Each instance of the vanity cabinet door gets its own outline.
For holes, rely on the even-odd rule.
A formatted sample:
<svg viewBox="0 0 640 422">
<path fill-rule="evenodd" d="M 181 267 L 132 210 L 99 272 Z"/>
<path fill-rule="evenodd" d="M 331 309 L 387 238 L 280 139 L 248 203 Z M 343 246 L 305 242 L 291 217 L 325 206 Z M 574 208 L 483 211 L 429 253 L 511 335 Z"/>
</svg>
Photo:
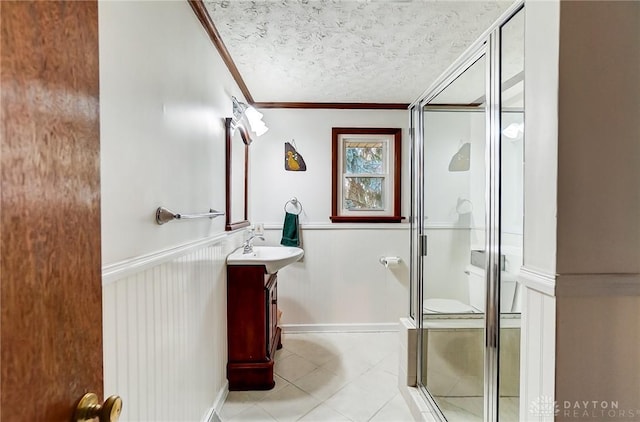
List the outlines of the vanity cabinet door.
<svg viewBox="0 0 640 422">
<path fill-rule="evenodd" d="M 281 347 L 281 330 L 278 326 L 277 287 L 277 278 L 275 274 L 266 274 L 264 266 L 227 266 L 227 328 L 228 350 L 227 375 L 230 391 L 252 390 L 269 390 L 275 386 L 273 370 L 275 350 Z"/>
<path fill-rule="evenodd" d="M 265 316 L 268 311 L 265 307 L 266 301 L 265 288 L 266 280 L 263 267 L 239 266 L 230 266 L 227 270 L 229 278 L 227 288 L 227 327 L 229 360 L 233 362 L 266 361 L 265 344 L 269 341 L 265 327 Z"/>
</svg>

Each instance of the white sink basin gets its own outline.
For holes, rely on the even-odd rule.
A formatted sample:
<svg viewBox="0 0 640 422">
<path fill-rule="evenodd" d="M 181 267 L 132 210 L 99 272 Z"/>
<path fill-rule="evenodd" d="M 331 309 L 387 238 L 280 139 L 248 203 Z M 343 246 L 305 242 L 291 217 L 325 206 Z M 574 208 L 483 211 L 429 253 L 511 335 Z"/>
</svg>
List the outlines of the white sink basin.
<svg viewBox="0 0 640 422">
<path fill-rule="evenodd" d="M 278 246 L 253 246 L 253 253 L 244 254 L 242 246 L 227 257 L 227 265 L 264 265 L 268 274 L 273 274 L 282 268 L 301 259 L 304 255 L 304 250 L 298 247 Z"/>
</svg>

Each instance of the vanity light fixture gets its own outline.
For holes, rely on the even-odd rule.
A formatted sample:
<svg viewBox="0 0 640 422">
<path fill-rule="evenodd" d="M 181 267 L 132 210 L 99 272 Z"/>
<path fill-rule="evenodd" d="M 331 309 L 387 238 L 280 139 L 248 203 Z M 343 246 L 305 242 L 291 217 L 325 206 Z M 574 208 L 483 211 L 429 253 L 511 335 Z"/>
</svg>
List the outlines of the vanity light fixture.
<svg viewBox="0 0 640 422">
<path fill-rule="evenodd" d="M 259 112 L 253 107 L 238 101 L 236 97 L 232 97 L 233 107 L 233 118 L 231 124 L 232 131 L 234 130 L 240 125 L 242 125 L 241 121 L 245 118 L 248 123 L 249 129 L 257 135 L 255 136 L 260 136 L 267 132 L 268 128 L 262 120 L 263 114 Z"/>
</svg>

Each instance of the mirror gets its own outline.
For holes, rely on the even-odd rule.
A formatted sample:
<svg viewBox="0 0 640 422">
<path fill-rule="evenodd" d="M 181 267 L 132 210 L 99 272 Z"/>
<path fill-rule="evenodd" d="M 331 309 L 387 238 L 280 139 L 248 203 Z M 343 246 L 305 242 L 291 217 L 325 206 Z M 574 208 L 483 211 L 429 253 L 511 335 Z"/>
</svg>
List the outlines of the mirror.
<svg viewBox="0 0 640 422">
<path fill-rule="evenodd" d="M 248 170 L 249 146 L 252 140 L 249 133 L 241 124 L 235 125 L 232 124 L 233 118 L 225 118 L 225 125 L 226 151 L 226 219 L 225 230 L 230 231 L 250 225 L 247 214 Z"/>
</svg>

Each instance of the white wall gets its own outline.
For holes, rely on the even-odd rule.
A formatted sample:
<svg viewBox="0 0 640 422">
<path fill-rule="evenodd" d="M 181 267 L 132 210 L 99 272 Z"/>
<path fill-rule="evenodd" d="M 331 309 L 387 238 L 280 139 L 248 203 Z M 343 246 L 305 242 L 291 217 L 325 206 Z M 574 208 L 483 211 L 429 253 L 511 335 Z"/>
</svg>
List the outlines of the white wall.
<svg viewBox="0 0 640 422">
<path fill-rule="evenodd" d="M 267 242 L 279 244 L 286 200 L 296 197 L 301 201 L 304 210 L 300 217 L 305 255 L 303 261 L 279 271 L 279 303 L 283 313 L 284 329 L 369 329 L 397 327 L 398 318 L 407 314 L 409 298 L 409 238 L 408 223 L 396 224 L 365 224 L 331 223 L 329 218 L 331 211 L 331 127 L 399 127 L 403 130 L 402 215 L 408 217 L 409 210 L 409 111 L 368 110 L 312 110 L 264 109 L 264 120 L 271 130 L 250 145 L 250 191 L 249 212 L 252 223 L 265 223 Z M 284 170 L 284 143 L 293 139 L 308 166 L 306 172 L 289 172 Z M 404 262 L 394 270 L 385 269 L 378 261 L 379 256 L 400 256 Z"/>
<path fill-rule="evenodd" d="M 469 303 L 468 277 L 466 273 L 470 258 L 470 230 L 466 228 L 457 228 L 450 226 L 437 227 L 433 226 L 424 229 L 428 239 L 428 253 L 424 260 L 424 299 L 431 298 L 445 298 L 458 300 L 464 303 Z"/>
<path fill-rule="evenodd" d="M 473 154 L 476 150 L 471 125 L 470 113 L 434 111 L 425 113 L 425 154 L 424 158 L 425 200 L 425 225 L 438 226 L 448 225 L 469 228 L 470 221 L 461 220 L 461 216 L 456 210 L 457 201 L 461 199 L 471 200 L 471 192 L 470 179 L 471 169 L 467 171 L 452 172 L 448 170 L 450 161 L 464 143 L 472 143 L 471 148 Z M 484 204 L 474 204 L 483 210 Z"/>
<path fill-rule="evenodd" d="M 521 335 L 520 414 L 521 420 L 553 421 L 553 413 L 531 413 L 534 404 L 555 400 L 555 275 L 556 263 L 557 125 L 559 1 L 536 2 L 527 0 L 525 7 L 525 128 L 524 208 L 523 266 L 520 272 L 519 281 L 523 282 Z"/>
<path fill-rule="evenodd" d="M 470 248 L 476 250 L 481 250 L 485 249 L 486 215 L 486 179 L 487 175 L 486 162 L 486 113 L 473 113 L 468 116 L 470 120 L 470 129 L 472 145 L 471 156 L 471 166 L 469 174 L 470 196 L 472 203 L 471 225 Z M 510 203 L 506 200 L 502 207 L 507 207 Z"/>
<path fill-rule="evenodd" d="M 473 238 L 473 246 L 479 249 L 484 249 L 484 238 L 477 240 L 476 233 L 484 234 L 484 127 L 483 123 L 484 113 L 433 111 L 425 113 L 425 154 L 424 158 L 425 200 L 425 233 L 428 238 L 428 254 L 424 259 L 425 285 L 424 297 L 456 299 L 464 303 L 469 303 L 468 278 L 464 271 L 469 264 Z M 463 144 L 470 142 L 470 168 L 466 171 L 452 172 L 448 170 L 450 161 Z M 460 201 L 468 201 L 463 207 L 468 207 L 472 212 L 460 214 L 457 206 Z"/>
<path fill-rule="evenodd" d="M 122 394 L 124 401 L 123 420 L 203 420 L 215 404 L 224 398 L 226 382 L 226 277 L 224 258 L 241 240 L 241 235 L 229 236 L 224 232 L 224 218 L 174 222 L 160 226 L 155 223 L 154 214 L 157 207 L 164 206 L 176 212 L 196 213 L 225 208 L 224 127 L 222 119 L 231 115 L 231 95 L 242 97 L 225 65 L 187 2 L 104 2 L 99 3 L 101 139 L 102 233 L 105 394 Z"/>
<path fill-rule="evenodd" d="M 514 275 L 519 274 L 523 256 L 523 237 L 524 211 L 523 206 L 524 142 L 522 134 L 514 139 L 503 136 L 501 147 L 502 158 L 501 163 L 501 222 L 502 226 L 501 237 L 501 252 L 505 257 L 505 270 Z M 512 123 L 524 123 L 524 113 L 517 112 L 503 113 L 502 128 L 508 127 Z"/>
<path fill-rule="evenodd" d="M 524 189 L 525 195 L 524 212 L 525 216 L 524 231 L 524 248 L 525 252 L 524 265 L 527 269 L 549 275 L 555 275 L 556 238 L 557 156 L 557 113 L 558 71 L 559 1 L 544 2 L 528 1 L 525 7 L 525 131 L 525 162 Z"/>
<path fill-rule="evenodd" d="M 205 212 L 212 208 L 224 211 L 225 203 L 224 125 L 222 119 L 231 115 L 231 95 L 242 97 L 230 74 L 188 3 L 184 2 L 100 2 L 99 7 L 102 219 L 103 264 L 109 264 L 206 237 L 224 230 L 224 218 L 179 222 L 158 226 L 155 222 L 155 209 L 163 205 L 175 212 L 190 213 Z"/>
<path fill-rule="evenodd" d="M 283 207 L 286 201 L 295 195 L 302 203 L 305 211 L 301 217 L 301 223 L 306 224 L 330 223 L 331 209 L 331 127 L 384 127 L 401 128 L 403 137 L 402 152 L 402 214 L 408 218 L 410 157 L 409 136 L 409 112 L 404 110 L 334 110 L 312 109 L 263 109 L 264 120 L 270 129 L 266 134 L 256 139 L 250 148 L 250 197 L 249 210 L 252 223 L 261 222 L 267 224 L 281 224 L 284 216 Z M 307 165 L 307 171 L 303 172 L 284 171 L 284 143 L 294 139 L 298 151 L 303 157 Z"/>
</svg>

